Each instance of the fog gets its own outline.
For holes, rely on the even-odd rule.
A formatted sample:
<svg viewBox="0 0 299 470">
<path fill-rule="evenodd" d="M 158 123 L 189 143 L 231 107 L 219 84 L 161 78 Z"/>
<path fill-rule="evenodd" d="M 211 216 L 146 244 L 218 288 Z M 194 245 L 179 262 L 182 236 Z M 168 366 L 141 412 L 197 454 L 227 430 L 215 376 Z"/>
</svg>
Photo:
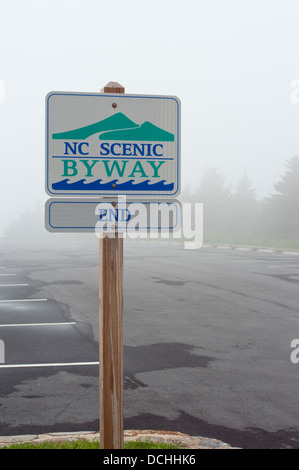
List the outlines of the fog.
<svg viewBox="0 0 299 470">
<path fill-rule="evenodd" d="M 104 2 L 96 0 L 44 0 L 10 1 L 0 0 L 0 151 L 1 232 L 23 214 L 29 223 L 36 207 L 41 209 L 48 198 L 44 190 L 45 168 L 45 96 L 49 91 L 98 92 L 108 81 L 118 81 L 128 93 L 177 96 L 182 104 L 182 135 L 181 158 L 182 191 L 197 194 L 197 188 L 206 171 L 214 168 L 224 176 L 224 183 L 229 188 L 234 188 L 245 173 L 254 186 L 257 199 L 263 199 L 274 191 L 274 186 L 285 172 L 286 161 L 299 153 L 299 104 L 296 91 L 299 86 L 299 34 L 298 21 L 299 5 L 297 1 L 250 0 L 188 0 L 184 2 L 173 0 L 142 2 L 135 0 Z"/>
</svg>

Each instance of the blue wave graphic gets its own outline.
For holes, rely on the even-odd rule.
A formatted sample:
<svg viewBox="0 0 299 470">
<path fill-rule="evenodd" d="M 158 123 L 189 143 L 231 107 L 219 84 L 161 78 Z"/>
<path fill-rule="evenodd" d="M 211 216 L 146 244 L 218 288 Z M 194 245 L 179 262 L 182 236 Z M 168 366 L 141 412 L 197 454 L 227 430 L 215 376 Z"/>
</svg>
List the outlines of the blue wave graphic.
<svg viewBox="0 0 299 470">
<path fill-rule="evenodd" d="M 60 190 L 97 191 L 107 190 L 116 191 L 116 190 L 123 191 L 172 191 L 174 188 L 174 183 L 166 183 L 166 180 L 163 180 L 156 183 L 152 183 L 148 180 L 136 184 L 134 179 L 122 183 L 118 183 L 118 179 L 103 183 L 101 179 L 89 183 L 88 184 L 84 178 L 75 182 L 71 183 L 69 179 L 65 179 L 58 182 L 52 184 L 52 188 L 57 191 Z M 112 187 L 113 184 L 116 187 Z"/>
</svg>

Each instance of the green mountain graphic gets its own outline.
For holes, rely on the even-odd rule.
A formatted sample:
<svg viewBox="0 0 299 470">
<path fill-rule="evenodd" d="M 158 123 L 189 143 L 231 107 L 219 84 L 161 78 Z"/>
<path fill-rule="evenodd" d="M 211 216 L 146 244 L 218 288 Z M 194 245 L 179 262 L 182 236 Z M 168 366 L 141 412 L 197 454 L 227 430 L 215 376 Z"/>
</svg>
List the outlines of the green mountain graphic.
<svg viewBox="0 0 299 470">
<path fill-rule="evenodd" d="M 100 140 L 124 140 L 147 141 L 174 141 L 174 134 L 173 134 L 162 129 L 147 121 L 140 125 L 135 123 L 122 113 L 118 113 L 96 123 L 76 129 L 63 132 L 51 134 L 53 139 L 68 139 L 83 140 L 97 133 L 102 133 L 99 137 Z"/>
<path fill-rule="evenodd" d="M 72 139 L 83 140 L 89 137 L 94 134 L 109 130 L 120 129 L 133 128 L 139 126 L 121 113 L 118 113 L 103 120 L 93 124 L 76 129 L 64 132 L 51 134 L 53 139 Z"/>
<path fill-rule="evenodd" d="M 134 128 L 130 129 L 116 130 L 108 132 L 104 132 L 99 136 L 100 140 L 122 140 L 145 141 L 174 141 L 174 135 L 146 121 L 141 126 Z"/>
</svg>

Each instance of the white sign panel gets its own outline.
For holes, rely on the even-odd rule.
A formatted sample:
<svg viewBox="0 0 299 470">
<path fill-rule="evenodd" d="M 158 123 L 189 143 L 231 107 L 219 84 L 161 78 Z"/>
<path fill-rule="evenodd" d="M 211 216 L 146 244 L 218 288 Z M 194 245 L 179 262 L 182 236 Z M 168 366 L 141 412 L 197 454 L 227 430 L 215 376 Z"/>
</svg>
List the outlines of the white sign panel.
<svg viewBox="0 0 299 470">
<path fill-rule="evenodd" d="M 45 225 L 47 230 L 51 232 L 77 232 L 86 233 L 98 231 L 107 231 L 110 229 L 130 233 L 167 232 L 172 233 L 178 231 L 181 227 L 181 206 L 178 200 L 174 200 L 160 201 L 156 200 L 150 201 L 143 201 L 131 200 L 119 201 L 118 198 L 111 199 L 75 198 L 63 198 L 65 199 L 52 198 L 47 201 L 45 207 Z"/>
<path fill-rule="evenodd" d="M 165 96 L 96 93 L 76 93 L 50 92 L 46 98 L 46 191 L 49 195 L 62 196 L 79 196 L 119 195 L 172 197 L 180 193 L 180 102 L 177 97 Z"/>
</svg>

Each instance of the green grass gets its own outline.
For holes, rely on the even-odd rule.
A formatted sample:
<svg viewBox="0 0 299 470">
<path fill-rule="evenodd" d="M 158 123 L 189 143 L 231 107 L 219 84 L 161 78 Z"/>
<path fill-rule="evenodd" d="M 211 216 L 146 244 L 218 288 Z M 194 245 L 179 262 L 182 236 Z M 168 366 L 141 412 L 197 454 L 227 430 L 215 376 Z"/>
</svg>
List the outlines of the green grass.
<svg viewBox="0 0 299 470">
<path fill-rule="evenodd" d="M 273 239 L 262 237 L 264 238 L 246 238 L 223 236 L 209 236 L 204 233 L 203 240 L 203 245 L 207 245 L 212 244 L 239 246 L 243 246 L 255 248 L 265 248 L 281 250 L 299 251 L 299 239 Z M 152 238 L 148 237 L 144 239 L 134 239 L 133 242 L 146 243 L 165 243 L 170 242 L 180 244 L 187 242 L 193 242 L 193 239 L 188 239 L 183 237 L 179 238 L 174 238 L 172 233 L 168 238 Z M 127 241 L 131 241 L 130 238 L 126 238 Z"/>
<path fill-rule="evenodd" d="M 68 449 L 100 449 L 100 445 L 99 441 L 95 440 L 89 441 L 86 439 L 79 439 L 74 441 L 52 442 L 45 442 L 40 444 L 28 443 L 17 443 L 7 446 L 0 448 L 3 449 Z M 145 441 L 129 441 L 124 443 L 124 449 L 181 449 L 182 447 L 171 444 L 165 443 L 155 443 L 149 440 Z"/>
<path fill-rule="evenodd" d="M 299 250 L 299 239 L 272 239 L 264 237 L 258 238 L 247 238 L 223 236 L 219 235 L 220 236 L 204 236 L 203 244 L 217 244 L 254 247 L 279 249 L 284 250 Z"/>
</svg>

